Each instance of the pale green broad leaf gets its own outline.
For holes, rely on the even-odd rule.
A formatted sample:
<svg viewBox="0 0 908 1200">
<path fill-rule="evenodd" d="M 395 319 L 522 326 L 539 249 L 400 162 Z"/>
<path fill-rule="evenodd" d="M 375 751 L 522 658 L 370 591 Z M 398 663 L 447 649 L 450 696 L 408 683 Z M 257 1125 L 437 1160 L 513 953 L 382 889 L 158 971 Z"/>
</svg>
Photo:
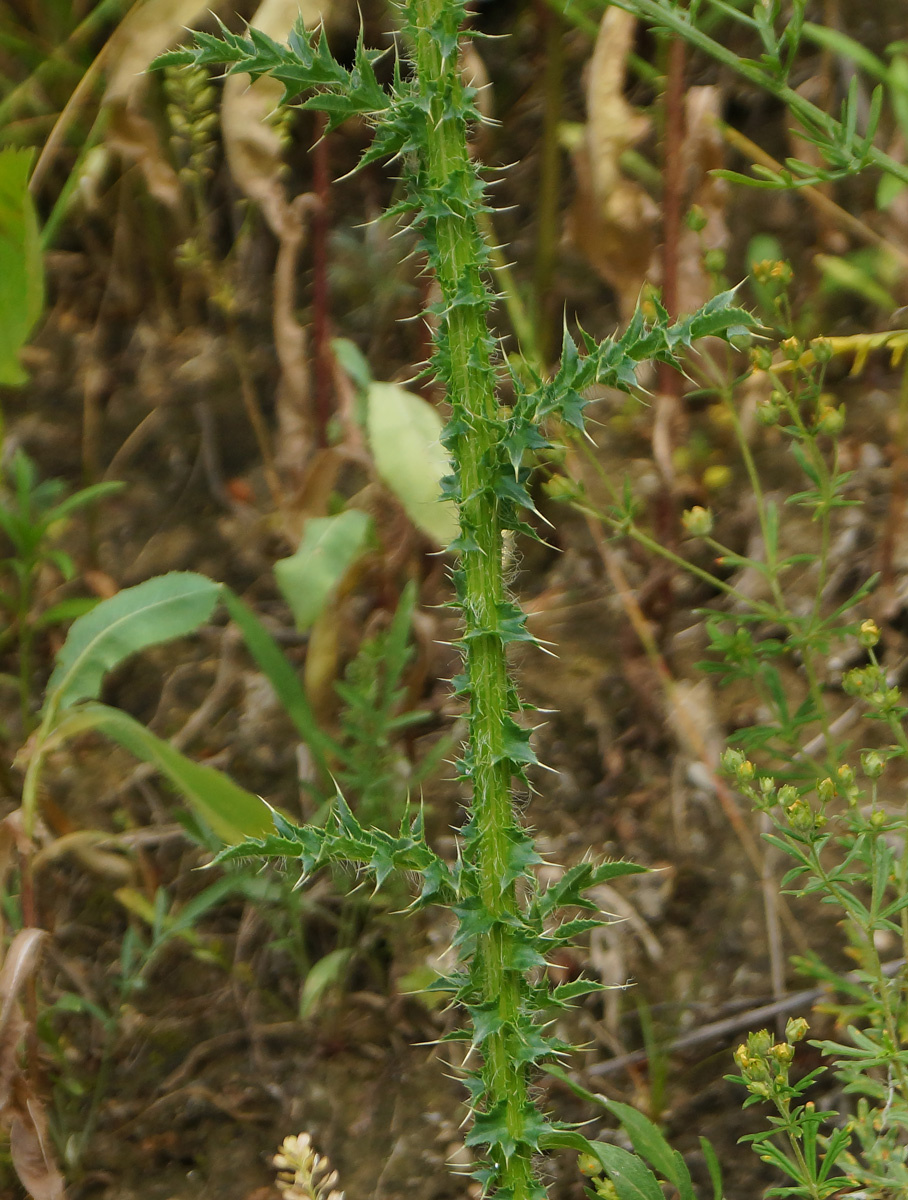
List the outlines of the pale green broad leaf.
<svg viewBox="0 0 908 1200">
<path fill-rule="evenodd" d="M 590 1144 L 593 1152 L 614 1186 L 620 1200 L 664 1200 L 663 1191 L 653 1173 L 640 1158 L 618 1146 L 598 1141 Z"/>
<path fill-rule="evenodd" d="M 370 447 L 377 471 L 382 480 L 398 499 L 413 523 L 441 547 L 446 547 L 459 535 L 458 512 L 452 501 L 442 499 L 440 482 L 451 470 L 450 460 L 440 441 L 443 423 L 436 409 L 420 397 L 395 384 L 374 381 L 367 390 L 367 428 Z"/>
<path fill-rule="evenodd" d="M 119 710 L 98 703 L 85 703 L 61 726 L 69 735 L 94 730 L 116 742 L 135 756 L 153 766 L 165 777 L 220 839 L 229 844 L 237 844 L 248 838 L 260 838 L 273 831 L 273 821 L 270 809 L 259 797 L 244 789 L 217 769 L 191 760 L 166 741 L 158 737 L 131 716 Z"/>
<path fill-rule="evenodd" d="M 671 1148 L 657 1126 L 644 1115 L 629 1105 L 607 1099 L 606 1106 L 619 1120 L 630 1137 L 634 1150 L 678 1190 L 681 1200 L 695 1200 L 692 1182 L 684 1160 L 679 1153 Z"/>
<path fill-rule="evenodd" d="M 105 674 L 131 655 L 145 648 L 192 633 L 210 617 L 220 594 L 220 585 L 198 574 L 187 572 L 172 572 L 124 590 L 103 601 L 73 623 L 48 684 L 45 713 L 63 710 L 81 701 L 98 698 Z"/>
<path fill-rule="evenodd" d="M 696 1200 L 689 1171 L 681 1155 L 670 1146 L 657 1126 L 642 1113 L 630 1106 L 604 1097 L 585 1088 L 560 1066 L 555 1064 L 545 1064 L 543 1069 L 566 1084 L 576 1094 L 590 1104 L 601 1106 L 609 1110 L 620 1122 L 629 1136 L 635 1152 L 664 1178 L 672 1183 L 679 1193 L 680 1200 Z M 597 1149 L 588 1150 L 603 1160 Z M 593 1147 L 598 1147 L 602 1143 L 589 1143 Z"/>
<path fill-rule="evenodd" d="M 44 305 L 44 280 L 37 217 L 27 186 L 33 154 L 32 149 L 0 148 L 0 386 L 18 386 L 28 381 L 18 357 L 40 315 Z"/>
<path fill-rule="evenodd" d="M 274 571 L 278 585 L 292 612 L 298 629 L 303 632 L 309 629 L 323 612 L 345 574 L 364 550 L 371 524 L 369 516 L 360 510 L 351 509 L 334 516 L 323 518 L 313 518 L 307 521 L 299 548 L 292 556 L 275 562 Z"/>
</svg>

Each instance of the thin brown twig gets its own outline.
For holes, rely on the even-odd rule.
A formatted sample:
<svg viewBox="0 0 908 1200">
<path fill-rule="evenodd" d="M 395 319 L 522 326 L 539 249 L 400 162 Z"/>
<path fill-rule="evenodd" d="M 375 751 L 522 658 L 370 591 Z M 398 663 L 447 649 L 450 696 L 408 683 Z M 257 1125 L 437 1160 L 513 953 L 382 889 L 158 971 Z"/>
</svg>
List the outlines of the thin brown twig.
<svg viewBox="0 0 908 1200">
<path fill-rule="evenodd" d="M 743 1031 L 758 1028 L 786 1014 L 804 1009 L 829 996 L 832 989 L 827 985 L 791 993 L 779 999 L 697 1028 L 672 1040 L 663 1050 L 667 1053 L 674 1053 Z M 587 1076 L 602 1077 L 611 1075 L 646 1061 L 651 1051 L 641 1049 L 585 1068 L 582 1074 Z M 882 965 L 884 975 L 892 978 L 904 965 L 906 960 L 902 958 Z M 853 970 L 844 977 L 848 983 L 861 983 L 861 973 Z"/>
</svg>

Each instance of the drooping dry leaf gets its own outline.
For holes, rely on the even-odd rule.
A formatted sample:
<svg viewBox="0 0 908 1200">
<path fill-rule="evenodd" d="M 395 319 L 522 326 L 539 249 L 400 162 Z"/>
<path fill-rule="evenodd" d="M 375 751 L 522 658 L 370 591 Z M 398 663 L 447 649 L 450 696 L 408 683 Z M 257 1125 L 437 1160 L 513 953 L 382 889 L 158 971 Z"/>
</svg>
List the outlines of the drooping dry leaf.
<svg viewBox="0 0 908 1200">
<path fill-rule="evenodd" d="M 20 995 L 36 969 L 42 945 L 47 936 L 46 932 L 35 928 L 24 928 L 17 933 L 7 950 L 0 973 L 0 1125 L 9 1128 L 10 1150 L 13 1166 L 21 1182 L 34 1200 L 64 1200 L 64 1180 L 54 1161 L 45 1112 L 40 1098 L 34 1091 L 19 1062 L 19 1045 L 28 1028 L 20 1007 Z"/>
<path fill-rule="evenodd" d="M 724 146 L 719 125 L 722 99 L 718 88 L 712 85 L 690 87 L 685 94 L 685 133 L 681 151 L 684 173 L 683 208 L 688 210 L 696 204 L 707 222 L 698 234 L 683 224 L 680 232 L 678 258 L 678 308 L 680 312 L 693 312 L 708 300 L 714 291 L 714 286 L 704 266 L 703 255 L 706 250 L 726 250 L 730 237 L 726 221 L 726 212 L 729 196 L 729 186 L 726 180 L 715 177 L 711 172 L 724 166 Z"/>
<path fill-rule="evenodd" d="M 34 928 L 26 928 L 19 931 L 13 939 L 5 956 L 0 975 L 0 1036 L 1 1038 L 11 1019 L 12 1010 L 26 982 L 34 972 L 42 944 L 47 935 L 44 931 Z"/>
<path fill-rule="evenodd" d="M 305 331 L 296 318 L 296 265 L 304 240 L 307 198 L 302 196 L 289 203 L 284 186 L 284 146 L 278 128 L 267 119 L 276 111 L 283 89 L 275 80 L 263 77 L 251 83 L 247 76 L 232 76 L 226 80 L 221 112 L 222 135 L 228 167 L 238 188 L 259 207 L 279 243 L 273 290 L 273 319 L 275 346 L 282 371 L 276 406 L 279 434 L 275 462 L 284 475 L 298 483 L 316 444 L 311 409 L 307 339 Z M 328 12 L 331 0 L 263 0 L 250 24 L 276 40 L 284 40 L 299 17 L 308 28 L 317 25 Z"/>
<path fill-rule="evenodd" d="M 10 1125 L 10 1153 L 15 1171 L 33 1200 L 64 1200 L 65 1192 L 64 1180 L 54 1161 L 45 1111 L 37 1095 L 29 1090 L 24 1078 L 20 1078 L 17 1090 L 19 1100 L 16 1113 Z"/>
<path fill-rule="evenodd" d="M 225 155 L 233 180 L 243 193 L 260 207 L 275 235 L 282 239 L 285 223 L 289 218 L 287 201 L 282 178 L 285 166 L 283 142 L 279 130 L 268 119 L 277 110 L 284 87 L 274 79 L 264 77 L 252 82 L 244 75 L 233 75 L 225 80 L 221 111 L 221 124 Z M 277 41 L 284 41 L 299 17 L 310 28 L 318 24 L 328 5 L 317 0 L 264 0 L 249 23 Z"/>
<path fill-rule="evenodd" d="M 617 293 L 623 315 L 629 317 L 634 310 L 642 284 L 650 276 L 660 216 L 658 206 L 641 186 L 621 173 L 620 158 L 648 129 L 647 119 L 630 105 L 624 96 L 625 62 L 633 41 L 636 19 L 618 8 L 610 7 L 604 13 L 588 70 L 587 95 L 587 123 L 584 137 L 573 153 L 577 188 L 567 230 L 576 247 Z"/>
<path fill-rule="evenodd" d="M 25 1022 L 19 1007 L 19 991 L 26 981 L 37 960 L 37 954 L 42 938 L 40 931 L 27 928 L 19 931 L 13 939 L 5 957 L 3 969 L 0 973 L 0 1123 L 8 1123 L 7 1109 L 13 1102 L 14 1091 L 20 1072 L 18 1057 L 18 1046 L 25 1032 Z"/>
<path fill-rule="evenodd" d="M 153 59 L 185 35 L 186 28 L 209 14 L 226 6 L 218 0 L 147 0 L 132 7 L 113 35 L 105 51 L 108 79 L 103 102 L 109 109 L 108 142 L 128 159 L 136 162 L 142 171 L 151 194 L 164 205 L 175 208 L 180 200 L 180 185 L 176 174 L 163 150 L 155 126 L 142 114 L 141 105 L 145 84 L 145 72 Z"/>
</svg>

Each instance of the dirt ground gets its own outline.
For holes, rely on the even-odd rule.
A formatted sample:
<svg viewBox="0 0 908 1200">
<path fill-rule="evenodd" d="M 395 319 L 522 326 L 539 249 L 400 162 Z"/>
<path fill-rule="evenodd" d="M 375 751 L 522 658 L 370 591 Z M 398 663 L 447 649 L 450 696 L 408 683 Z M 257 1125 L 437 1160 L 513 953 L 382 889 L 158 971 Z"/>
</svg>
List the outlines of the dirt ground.
<svg viewBox="0 0 908 1200">
<path fill-rule="evenodd" d="M 163 889 L 172 914 L 211 885 L 210 854 L 185 829 L 175 795 L 124 752 L 87 737 L 55 755 L 42 804 L 45 838 L 37 880 L 39 917 L 51 934 L 38 991 L 40 1067 L 54 1139 L 73 1200 L 265 1200 L 277 1196 L 270 1159 L 284 1136 L 306 1130 L 337 1167 L 348 1200 L 452 1200 L 474 1194 L 467 1178 L 455 1043 L 434 1044 L 457 1022 L 419 992 L 449 948 L 448 915 L 400 916 L 404 894 L 371 897 L 339 874 L 298 891 L 276 871 L 252 871 L 136 973 L 124 956 L 128 935 L 147 944 L 151 932 L 135 897 L 152 906 Z M 445 681 L 454 669 L 445 567 L 358 454 L 314 449 L 288 425 L 287 378 L 271 325 L 274 236 L 238 193 L 220 154 L 207 189 L 212 238 L 236 291 L 230 320 L 173 261 L 186 227 L 151 199 L 136 170 L 110 166 L 99 201 L 74 210 L 48 255 L 48 312 L 26 358 L 32 383 L 3 397 L 6 458 L 23 446 L 46 478 L 124 481 L 125 488 L 60 533 L 79 570 L 71 583 L 46 570 L 36 603 L 112 591 L 171 569 L 193 569 L 230 584 L 268 621 L 301 671 L 307 651 L 273 582 L 272 563 L 295 549 L 290 532 L 334 495 L 358 498 L 375 515 L 379 544 L 336 608 L 335 651 L 318 684 L 324 722 L 337 721 L 332 687 L 366 632 L 385 626 L 407 578 L 420 584 L 407 703 L 429 714 L 399 745 L 401 763 L 415 763 L 458 728 Z M 724 1081 L 750 1012 L 773 999 L 761 880 L 635 635 L 588 523 L 540 493 L 548 545 L 517 545 L 512 585 L 557 656 L 523 655 L 514 663 L 521 690 L 544 712 L 535 742 L 544 763 L 526 807 L 548 863 L 568 865 L 588 854 L 624 856 L 653 869 L 595 897 L 617 919 L 557 965 L 568 977 L 588 971 L 610 987 L 578 1007 L 564 1032 L 588 1048 L 570 1067 L 588 1088 L 636 1104 L 660 1122 L 709 1194 L 699 1136 L 712 1140 L 725 1170 L 727 1200 L 750 1200 L 774 1179 L 738 1138 L 760 1126 L 757 1110 L 741 1111 L 742 1090 Z M 292 726 L 222 615 L 198 635 L 131 660 L 108 681 L 103 696 L 291 813 L 312 816 L 304 790 L 305 759 Z M 830 387 L 849 407 L 844 449 L 860 506 L 842 518 L 833 555 L 839 595 L 883 566 L 888 573 L 875 611 L 895 662 L 908 632 L 908 539 L 897 443 L 901 374 L 874 356 L 858 379 L 837 368 Z M 407 379 L 426 349 L 420 323 L 398 323 L 428 297 L 405 240 L 361 223 L 389 201 L 391 187 L 378 166 L 330 189 L 330 332 L 356 342 L 378 379 Z M 497 237 L 510 245 L 518 285 L 530 294 L 538 243 L 541 128 L 551 98 L 540 83 L 550 28 L 541 7 L 510 4 L 482 9 L 481 27 L 508 40 L 480 42 L 499 124 L 478 148 L 490 164 L 514 163 L 495 192 Z M 795 301 L 810 332 L 836 334 L 886 328 L 892 313 L 823 281 L 813 255 L 848 255 L 850 234 L 798 197 L 728 189 L 716 198 L 701 177 L 699 199 L 720 231 L 730 281 L 744 278 L 749 239 L 769 233 L 795 262 Z M 696 667 L 705 645 L 699 608 L 721 600 L 624 543 L 612 544 L 676 683 L 676 703 L 696 722 L 713 757 L 728 734 L 759 716 L 745 693 L 718 690 Z M 562 313 L 603 337 L 621 320 L 639 262 L 618 279 L 596 268 L 608 242 L 583 238 L 584 161 L 565 134 L 554 255 L 541 324 L 557 339 Z M 712 504 L 725 542 L 752 547 L 756 521 L 739 454 L 710 401 L 694 397 L 671 505 Z M 661 482 L 653 451 L 655 406 L 604 394 L 593 409 L 597 458 L 614 480 L 629 475 L 657 524 Z M 785 154 L 785 118 L 705 62 L 692 61 L 688 80 L 742 132 Z M 838 967 L 847 962 L 836 923 L 805 902 L 791 902 L 784 952 L 813 948 Z M 422 786 L 431 843 L 451 855 L 464 799 L 442 764 Z M 590 37 L 565 31 L 561 122 L 575 131 L 588 122 L 582 78 Z M 904 208 L 874 212 L 872 190 L 860 183 L 837 191 L 836 199 L 908 251 Z M 782 445 L 755 428 L 752 443 L 769 489 L 782 497 L 798 485 Z M 607 1137 L 610 1123 L 555 1080 L 539 1082 L 550 1111 Z M 316 130 L 304 114 L 293 133 L 287 194 L 313 186 L 307 150 Z M 248 392 L 255 394 L 287 505 L 279 518 L 249 416 Z M 17 696 L 4 677 L 0 713 L 8 764 L 25 740 Z M 313 322 L 313 257 L 307 245 L 297 263 L 295 314 L 304 328 Z M 327 140 L 331 176 L 351 168 L 366 134 L 354 129 Z M 575 1200 L 585 1194 L 572 1162 L 549 1161 L 554 1200 Z M 35 709 L 62 633 L 41 635 L 34 675 Z M 341 949 L 345 958 L 300 1019 L 307 979 Z M 19 804 L 19 766 L 2 771 L 4 811 Z M 786 528 L 793 551 L 811 544 L 810 521 L 795 517 Z M 696 1030 L 739 1016 L 741 1028 L 696 1041 Z M 1 1195 L 24 1195 L 0 1151 Z M 645 84 L 630 80 L 625 95 L 640 108 L 653 100 Z M 655 161 L 659 134 L 650 128 L 636 148 Z M 887 284 L 897 305 L 907 302 L 904 270 Z M 712 145 L 703 152 L 737 166 L 733 150 Z M 784 986 L 793 992 L 810 984 L 791 969 Z M 783 867 L 767 850 L 766 873 L 778 880 Z M 15 676 L 16 651 L 7 648 L 1 669 Z M 707 486 L 709 468 L 724 468 L 721 487 Z M 15 922 L 16 895 L 4 899 L 7 922 Z M 637 52 L 653 54 L 650 38 L 636 34 Z M 341 407 L 336 374 L 327 393 Z M 866 40 L 884 45 L 882 23 Z M 809 60 L 805 79 L 826 68 Z"/>
</svg>

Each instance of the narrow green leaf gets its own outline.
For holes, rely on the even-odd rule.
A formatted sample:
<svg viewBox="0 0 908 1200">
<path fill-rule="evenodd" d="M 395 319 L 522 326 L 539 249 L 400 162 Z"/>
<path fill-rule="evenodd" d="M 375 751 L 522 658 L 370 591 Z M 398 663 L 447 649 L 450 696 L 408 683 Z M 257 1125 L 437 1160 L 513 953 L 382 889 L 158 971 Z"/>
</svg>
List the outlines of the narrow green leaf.
<svg viewBox="0 0 908 1200">
<path fill-rule="evenodd" d="M 655 1124 L 633 1107 L 616 1101 L 606 1101 L 606 1106 L 618 1119 L 627 1132 L 635 1151 L 666 1179 L 678 1189 L 681 1200 L 695 1200 L 691 1178 L 683 1159 L 670 1146 Z"/>
<path fill-rule="evenodd" d="M 318 725 L 299 677 L 274 639 L 252 610 L 229 588 L 223 587 L 222 597 L 232 619 L 238 627 L 251 654 L 273 687 L 278 698 L 313 757 L 319 771 L 326 780 L 330 777 L 329 760 L 339 755 L 341 749 Z"/>
<path fill-rule="evenodd" d="M 36 617 L 33 624 L 35 629 L 42 629 L 72 621 L 93 610 L 101 602 L 95 597 L 74 597 L 59 602 L 45 610 Z"/>
<path fill-rule="evenodd" d="M 34 150 L 5 147 L 0 150 L 0 386 L 19 386 L 28 380 L 19 362 L 18 355 L 42 311 L 44 303 L 44 275 L 36 212 L 27 187 Z"/>
<path fill-rule="evenodd" d="M 318 960 L 307 973 L 300 998 L 299 1007 L 299 1016 L 302 1020 L 313 1014 L 327 990 L 342 981 L 353 952 L 352 948 L 346 947 L 331 951 Z"/>
<path fill-rule="evenodd" d="M 127 714 L 104 705 L 89 702 L 73 714 L 79 723 L 72 731 L 92 729 L 102 733 L 157 769 L 196 810 L 219 838 L 232 845 L 246 839 L 263 837 L 273 830 L 272 814 L 266 804 L 258 797 L 242 788 L 227 776 L 214 768 L 193 761 Z"/>
<path fill-rule="evenodd" d="M 699 1140 L 713 1187 L 713 1200 L 724 1200 L 722 1172 L 718 1157 L 712 1145 L 707 1138 L 700 1136 Z"/>
<path fill-rule="evenodd" d="M 306 524 L 300 545 L 295 554 L 274 564 L 274 572 L 277 583 L 293 614 L 297 627 L 301 631 L 307 631 L 322 613 L 343 577 L 364 549 L 371 524 L 369 516 L 360 510 L 350 509 L 331 517 L 310 519 Z"/>
<path fill-rule="evenodd" d="M 806 37 L 821 47 L 831 51 L 837 56 L 851 60 L 873 78 L 884 82 L 887 77 L 887 68 L 885 63 L 867 48 L 846 34 L 828 25 L 820 25 L 805 21 L 802 31 Z"/>
<path fill-rule="evenodd" d="M 218 598 L 220 585 L 201 575 L 188 572 L 173 572 L 124 590 L 104 601 L 75 621 L 60 652 L 48 685 L 44 712 L 64 709 L 82 700 L 98 698 L 105 675 L 131 655 L 145 648 L 192 633 L 210 617 Z"/>
<path fill-rule="evenodd" d="M 48 514 L 48 520 L 56 521 L 61 520 L 77 509 L 87 506 L 105 497 L 121 491 L 126 485 L 121 481 L 107 481 L 84 488 L 67 497 L 54 507 Z"/>
</svg>

